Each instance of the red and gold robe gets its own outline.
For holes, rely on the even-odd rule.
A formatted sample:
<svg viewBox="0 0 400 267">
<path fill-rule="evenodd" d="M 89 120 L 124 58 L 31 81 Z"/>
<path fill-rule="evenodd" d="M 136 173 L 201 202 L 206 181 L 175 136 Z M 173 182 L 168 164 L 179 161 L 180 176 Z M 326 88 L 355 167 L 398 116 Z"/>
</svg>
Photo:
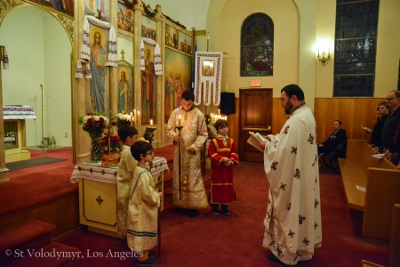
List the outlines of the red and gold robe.
<svg viewBox="0 0 400 267">
<path fill-rule="evenodd" d="M 233 139 L 228 137 L 225 145 L 223 140 L 217 137 L 212 140 L 209 146 L 208 151 L 208 155 L 211 159 L 212 175 L 212 181 L 210 193 L 210 202 L 213 204 L 226 204 L 236 200 L 236 197 L 233 184 L 233 165 L 229 166 L 225 166 L 222 160 L 223 157 L 227 157 L 234 161 L 235 165 L 239 163 L 239 158 L 237 154 L 237 149 L 234 143 Z"/>
</svg>

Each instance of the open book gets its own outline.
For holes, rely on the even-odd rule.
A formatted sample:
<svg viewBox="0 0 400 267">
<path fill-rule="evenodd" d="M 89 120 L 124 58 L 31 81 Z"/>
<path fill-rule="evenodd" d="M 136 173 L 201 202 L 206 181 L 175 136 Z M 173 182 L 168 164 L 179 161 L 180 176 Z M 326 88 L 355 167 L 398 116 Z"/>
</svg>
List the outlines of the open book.
<svg viewBox="0 0 400 267">
<path fill-rule="evenodd" d="M 260 144 L 258 143 L 267 141 L 267 139 L 266 139 L 260 134 L 258 132 L 256 133 L 250 131 L 249 133 L 250 135 L 249 139 L 246 141 L 250 144 L 257 149 L 262 152 L 264 152 L 264 151 L 260 145 Z"/>
</svg>

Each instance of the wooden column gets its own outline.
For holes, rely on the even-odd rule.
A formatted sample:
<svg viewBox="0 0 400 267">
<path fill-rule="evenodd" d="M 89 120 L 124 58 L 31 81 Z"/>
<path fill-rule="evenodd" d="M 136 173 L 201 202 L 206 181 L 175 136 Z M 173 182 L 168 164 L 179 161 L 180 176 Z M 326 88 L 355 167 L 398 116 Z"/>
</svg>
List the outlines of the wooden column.
<svg viewBox="0 0 400 267">
<path fill-rule="evenodd" d="M 8 174 L 8 170 L 5 165 L 5 154 L 4 135 L 4 130 L 3 109 L 3 105 L 2 84 L 2 65 L 1 63 L 4 59 L 4 46 L 0 46 L 0 97 L 0 148 L 0 182 L 8 182 L 9 180 Z"/>
</svg>

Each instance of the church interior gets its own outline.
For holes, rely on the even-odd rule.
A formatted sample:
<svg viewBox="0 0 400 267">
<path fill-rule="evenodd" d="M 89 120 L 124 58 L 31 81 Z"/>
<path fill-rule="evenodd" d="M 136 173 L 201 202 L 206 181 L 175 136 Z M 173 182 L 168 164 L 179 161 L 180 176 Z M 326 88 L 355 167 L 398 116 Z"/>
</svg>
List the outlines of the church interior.
<svg viewBox="0 0 400 267">
<path fill-rule="evenodd" d="M 124 115 L 145 139 L 150 139 L 161 168 L 154 178 L 163 183 L 164 203 L 160 217 L 164 226 L 161 266 L 228 266 L 240 262 L 245 266 L 281 266 L 265 257 L 261 244 L 262 236 L 254 241 L 252 236 L 262 235 L 268 188 L 263 166 L 263 154 L 246 142 L 250 131 L 258 131 L 263 134 L 278 134 L 288 118 L 281 105 L 281 89 L 288 84 L 298 84 L 304 92 L 306 104 L 312 108 L 316 121 L 317 144 L 329 138 L 334 120 L 340 120 L 349 140 L 353 139 L 351 156 L 357 157 L 372 136 L 362 127 L 372 128 L 376 121 L 376 109 L 391 90 L 400 90 L 400 4 L 399 0 L 247 0 L 174 0 L 118 0 L 0 1 L 0 103 L 3 108 L 0 121 L 4 126 L 0 139 L 0 198 L 5 205 L 0 213 L 0 232 L 13 239 L 10 227 L 49 228 L 46 238 L 55 244 L 54 249 L 91 254 L 85 249 L 127 251 L 126 244 L 115 234 L 115 169 L 84 165 L 94 160 L 93 139 L 81 125 L 88 116 L 102 116 L 108 121 L 118 122 L 118 115 Z M 230 218 L 238 221 L 210 219 L 205 210 L 197 220 L 182 219 L 174 213 L 169 193 L 173 156 L 172 142 L 165 133 L 171 112 L 181 105 L 181 94 L 187 90 L 195 91 L 195 105 L 214 122 L 219 118 L 226 118 L 229 125 L 229 135 L 236 142 L 241 162 L 235 175 L 244 197 L 235 205 L 241 212 Z M 362 177 L 384 177 L 373 194 L 365 191 L 368 181 L 361 182 L 362 205 L 351 204 L 344 173 L 340 174 L 327 168 L 320 173 L 323 225 L 323 241 L 314 261 L 302 262 L 302 266 L 399 266 L 399 235 L 400 213 L 393 202 L 399 204 L 400 171 L 394 167 L 368 161 L 359 164 L 367 165 Z M 69 261 L 67 266 L 130 266 L 135 260 L 110 259 L 102 256 Z M 15 163 L 36 160 L 42 157 L 60 159 L 59 161 L 16 170 L 9 167 Z M 182 242 L 208 235 L 205 227 L 216 232 L 215 237 L 187 246 L 172 259 Z M 0 258 L 10 266 L 23 266 L 4 255 L 8 245 L 4 240 L 0 242 Z M 210 173 L 209 161 L 205 155 L 202 159 L 202 172 L 205 184 L 209 185 Z M 96 171 L 104 176 L 102 183 L 87 179 L 80 179 L 79 175 L 95 176 Z M 117 127 L 106 125 L 102 134 L 109 138 L 117 133 Z M 374 174 L 367 167 L 386 169 L 391 171 Z M 368 201 L 382 202 L 381 206 L 367 207 Z M 229 237 L 229 224 L 237 233 L 235 237 Z M 241 223 L 248 225 L 249 237 L 241 228 Z M 221 239 L 212 246 L 213 252 L 206 249 L 216 239 Z M 343 255 L 337 247 L 349 248 Z M 324 240 L 328 240 L 326 251 L 318 256 L 324 249 Z M 376 216 L 381 216 L 383 222 L 376 222 Z M 188 232 L 176 232 L 180 226 Z M 382 200 L 383 191 L 390 196 Z M 91 247 L 89 243 L 98 243 L 98 247 Z M 25 258 L 24 265 L 32 263 Z M 188 261 L 192 256 L 196 263 Z"/>
</svg>

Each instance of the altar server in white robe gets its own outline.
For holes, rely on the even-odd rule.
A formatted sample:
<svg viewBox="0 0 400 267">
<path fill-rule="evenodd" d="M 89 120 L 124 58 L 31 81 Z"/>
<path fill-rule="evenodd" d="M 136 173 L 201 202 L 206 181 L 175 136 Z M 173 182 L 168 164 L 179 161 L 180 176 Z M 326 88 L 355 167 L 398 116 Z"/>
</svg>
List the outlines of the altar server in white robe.
<svg viewBox="0 0 400 267">
<path fill-rule="evenodd" d="M 316 124 L 314 116 L 311 110 L 304 101 L 304 94 L 300 87 L 292 84 L 284 87 L 281 91 L 281 102 L 286 114 L 291 114 L 278 135 L 266 135 L 267 141 L 260 144 L 264 149 L 264 167 L 270 186 L 269 191 L 267 213 L 264 221 L 265 229 L 263 247 L 268 248 L 271 252 L 269 259 L 275 261 L 279 261 L 287 265 L 295 265 L 300 261 L 310 260 L 313 256 L 315 247 L 320 247 L 322 241 L 319 180 L 316 139 Z"/>
<path fill-rule="evenodd" d="M 208 202 L 201 171 L 201 153 L 203 145 L 208 136 L 204 115 L 199 109 L 194 106 L 194 95 L 192 91 L 188 90 L 182 94 L 181 107 L 175 109 L 171 113 L 166 131 L 167 136 L 173 140 L 175 147 L 173 172 L 174 170 L 173 185 L 173 203 L 177 208 L 178 212 L 184 212 L 178 209 L 187 209 L 188 217 L 194 217 L 198 215 L 197 209 L 204 209 L 208 207 Z M 176 127 L 183 126 L 179 132 Z"/>
</svg>

